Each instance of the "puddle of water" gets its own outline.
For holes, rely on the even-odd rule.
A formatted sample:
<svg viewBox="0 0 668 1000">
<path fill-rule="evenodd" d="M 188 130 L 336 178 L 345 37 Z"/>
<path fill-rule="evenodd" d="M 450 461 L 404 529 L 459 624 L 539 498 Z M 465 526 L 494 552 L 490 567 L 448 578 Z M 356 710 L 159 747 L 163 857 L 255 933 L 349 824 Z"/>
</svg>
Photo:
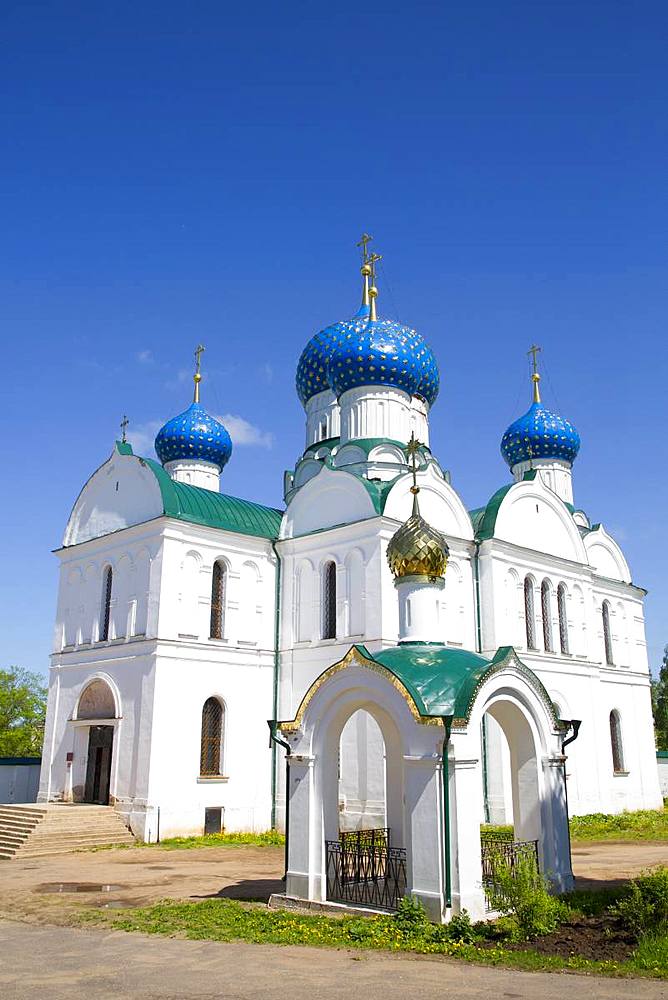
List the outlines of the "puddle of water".
<svg viewBox="0 0 668 1000">
<path fill-rule="evenodd" d="M 115 909 L 132 908 L 138 904 L 128 900 L 113 900 L 104 904 L 99 908 L 104 909 Z"/>
<path fill-rule="evenodd" d="M 64 883 L 45 883 L 37 887 L 34 891 L 40 893 L 102 893 L 120 890 L 123 886 L 115 884 L 63 882 Z"/>
</svg>

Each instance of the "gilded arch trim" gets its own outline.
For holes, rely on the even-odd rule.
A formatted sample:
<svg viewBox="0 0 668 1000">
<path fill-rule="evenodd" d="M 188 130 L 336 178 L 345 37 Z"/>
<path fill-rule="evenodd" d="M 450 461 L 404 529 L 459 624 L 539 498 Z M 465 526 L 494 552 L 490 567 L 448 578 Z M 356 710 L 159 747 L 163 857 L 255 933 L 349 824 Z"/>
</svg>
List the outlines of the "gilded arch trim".
<svg viewBox="0 0 668 1000">
<path fill-rule="evenodd" d="M 384 678 L 403 698 L 416 722 L 423 725 L 441 725 L 442 717 L 422 715 L 419 707 L 411 692 L 393 672 L 366 654 L 360 647 L 353 645 L 341 660 L 325 669 L 315 680 L 305 694 L 293 719 L 279 722 L 276 727 L 285 733 L 296 732 L 301 728 L 304 716 L 310 703 L 322 686 L 338 673 L 353 666 L 360 666 Z"/>
</svg>

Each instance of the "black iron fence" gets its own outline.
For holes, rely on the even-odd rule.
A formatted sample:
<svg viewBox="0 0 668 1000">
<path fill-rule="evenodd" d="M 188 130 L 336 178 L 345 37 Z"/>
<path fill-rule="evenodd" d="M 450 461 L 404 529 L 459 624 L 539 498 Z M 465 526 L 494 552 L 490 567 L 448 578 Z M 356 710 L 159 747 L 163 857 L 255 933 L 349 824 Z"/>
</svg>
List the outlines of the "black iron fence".
<svg viewBox="0 0 668 1000">
<path fill-rule="evenodd" d="M 527 860 L 539 872 L 538 840 L 520 842 L 512 839 L 513 835 L 509 832 L 486 832 L 481 833 L 482 882 L 489 908 L 491 908 L 491 899 L 500 888 L 497 872 L 501 868 L 513 872 L 521 861 Z"/>
<path fill-rule="evenodd" d="M 338 841 L 326 841 L 326 868 L 327 898 L 332 901 L 366 906 L 377 909 L 396 910 L 406 891 L 406 851 L 402 848 L 391 848 L 390 843 L 390 830 L 381 828 L 341 833 Z"/>
</svg>

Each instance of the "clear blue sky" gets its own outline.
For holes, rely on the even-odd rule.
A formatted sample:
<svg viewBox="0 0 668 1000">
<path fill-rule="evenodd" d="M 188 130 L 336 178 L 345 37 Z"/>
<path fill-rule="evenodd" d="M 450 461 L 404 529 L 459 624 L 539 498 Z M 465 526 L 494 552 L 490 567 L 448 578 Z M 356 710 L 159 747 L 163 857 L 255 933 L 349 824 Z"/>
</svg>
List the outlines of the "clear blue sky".
<svg viewBox="0 0 668 1000">
<path fill-rule="evenodd" d="M 432 445 L 469 507 L 484 503 L 509 475 L 497 449 L 502 431 L 529 403 L 526 350 L 534 340 L 544 347 L 544 399 L 576 424 L 584 441 L 574 474 L 576 501 L 622 542 L 637 582 L 651 590 L 646 609 L 652 664 L 668 640 L 666 547 L 667 223 L 668 8 L 664 2 L 498 2 L 349 4 L 114 3 L 7 3 L 3 4 L 0 74 L 2 105 L 0 292 L 5 399 L 1 439 L 4 506 L 0 662 L 47 670 L 57 586 L 55 549 L 80 486 L 109 453 L 124 411 L 141 436 L 189 403 L 192 350 L 199 339 L 206 344 L 203 402 L 215 413 L 232 414 L 237 448 L 224 474 L 224 490 L 278 505 L 283 472 L 303 449 L 303 414 L 293 388 L 295 362 L 311 333 L 357 308 L 356 238 L 367 229 L 384 255 L 379 309 L 419 328 L 436 349 L 442 376 L 441 394 L 432 415 Z"/>
</svg>

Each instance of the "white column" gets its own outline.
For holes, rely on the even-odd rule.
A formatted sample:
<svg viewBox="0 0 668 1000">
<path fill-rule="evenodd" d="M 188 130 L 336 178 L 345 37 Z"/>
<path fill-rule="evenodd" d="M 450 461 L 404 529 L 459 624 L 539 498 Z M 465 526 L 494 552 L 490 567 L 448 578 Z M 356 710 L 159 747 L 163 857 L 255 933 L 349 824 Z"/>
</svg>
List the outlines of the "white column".
<svg viewBox="0 0 668 1000">
<path fill-rule="evenodd" d="M 574 886 L 570 861 L 569 833 L 565 790 L 564 785 L 564 765 L 566 758 L 561 754 L 556 752 L 543 758 L 544 796 L 542 807 L 542 824 L 540 844 L 540 852 L 543 872 L 550 880 L 557 892 L 561 893 L 569 891 Z"/>
<path fill-rule="evenodd" d="M 452 909 L 455 914 L 466 909 L 473 920 L 484 919 L 486 911 L 482 880 L 480 825 L 480 800 L 482 792 L 481 764 L 479 759 L 454 759 L 450 758 L 450 833 L 452 884 Z"/>
<path fill-rule="evenodd" d="M 407 894 L 413 896 L 422 903 L 430 920 L 441 923 L 445 917 L 445 900 L 444 855 L 442 766 L 440 755 L 431 754 L 424 756 L 404 756 L 405 806 L 407 862 Z"/>
<path fill-rule="evenodd" d="M 286 882 L 286 895 L 305 899 L 320 898 L 319 892 L 315 898 L 312 894 L 314 888 L 312 831 L 313 821 L 313 770 L 314 758 L 303 755 L 293 755 L 288 757 L 288 792 L 290 816 L 288 844 L 288 868 Z"/>
</svg>

